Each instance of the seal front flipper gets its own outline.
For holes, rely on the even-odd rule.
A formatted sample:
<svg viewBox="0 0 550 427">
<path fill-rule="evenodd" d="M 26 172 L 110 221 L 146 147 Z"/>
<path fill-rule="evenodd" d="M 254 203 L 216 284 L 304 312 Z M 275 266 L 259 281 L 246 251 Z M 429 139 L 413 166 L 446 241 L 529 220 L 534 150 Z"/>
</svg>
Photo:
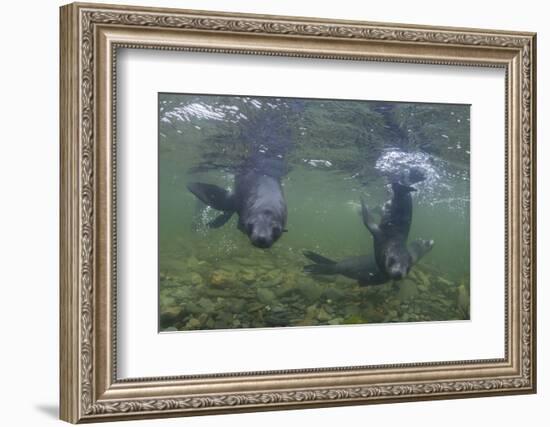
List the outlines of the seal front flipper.
<svg viewBox="0 0 550 427">
<path fill-rule="evenodd" d="M 210 184 L 193 182 L 187 185 L 188 190 L 203 202 L 214 209 L 222 211 L 229 211 L 232 213 L 236 211 L 236 206 L 235 197 L 228 191 L 215 185 Z M 224 224 L 230 217 L 221 219 L 218 217 L 212 223 L 216 223 L 220 220 L 220 226 Z"/>
<path fill-rule="evenodd" d="M 413 265 L 417 262 L 433 248 L 434 244 L 434 240 L 417 239 L 410 243 L 408 248 L 411 258 Z"/>
<path fill-rule="evenodd" d="M 364 224 L 374 237 L 378 237 L 380 233 L 379 226 L 376 224 L 375 219 L 369 210 L 366 203 L 365 199 L 361 197 L 361 210 L 363 222 Z"/>
<path fill-rule="evenodd" d="M 207 224 L 209 228 L 218 228 L 222 226 L 229 221 L 229 220 L 233 215 L 234 211 L 226 211 Z"/>
<path fill-rule="evenodd" d="M 391 279 L 387 275 L 379 271 L 380 270 L 374 269 L 376 270 L 369 271 L 367 275 L 363 274 L 358 280 L 358 284 L 362 287 L 371 286 L 381 285 L 386 283 Z"/>
</svg>

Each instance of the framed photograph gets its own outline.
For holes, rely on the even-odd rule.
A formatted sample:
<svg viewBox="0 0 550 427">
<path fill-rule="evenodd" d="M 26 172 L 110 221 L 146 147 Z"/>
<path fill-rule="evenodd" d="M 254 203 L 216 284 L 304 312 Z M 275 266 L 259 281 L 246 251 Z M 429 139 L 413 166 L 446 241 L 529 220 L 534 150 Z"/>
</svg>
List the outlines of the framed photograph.
<svg viewBox="0 0 550 427">
<path fill-rule="evenodd" d="M 87 4 L 73 4 L 61 7 L 61 219 L 60 348 L 61 419 L 74 423 L 84 422 L 527 393 L 536 392 L 536 327 L 535 34 L 529 33 Z"/>
</svg>

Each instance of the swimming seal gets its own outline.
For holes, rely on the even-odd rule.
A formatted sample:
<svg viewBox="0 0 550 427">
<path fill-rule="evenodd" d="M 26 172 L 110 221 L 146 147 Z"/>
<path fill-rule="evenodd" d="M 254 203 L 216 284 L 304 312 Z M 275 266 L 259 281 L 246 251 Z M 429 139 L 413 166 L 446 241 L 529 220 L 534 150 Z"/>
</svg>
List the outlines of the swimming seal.
<svg viewBox="0 0 550 427">
<path fill-rule="evenodd" d="M 284 100 L 277 98 L 265 98 L 252 100 L 244 96 L 241 106 L 246 114 L 244 118 L 238 121 L 237 128 L 242 151 L 246 156 L 235 170 L 235 177 L 233 193 L 211 184 L 192 182 L 186 187 L 203 202 L 222 213 L 208 225 L 213 228 L 222 227 L 236 212 L 239 216 L 238 229 L 247 235 L 254 246 L 261 248 L 270 248 L 286 230 L 287 214 L 287 206 L 281 182 L 282 178 L 289 172 L 285 159 L 293 144 L 293 131 L 288 118 L 304 110 L 304 102 L 300 100 Z"/>
<path fill-rule="evenodd" d="M 280 180 L 279 167 L 275 159 L 265 159 L 261 161 L 255 161 L 252 167 L 247 168 L 236 176 L 235 180 L 234 191 L 230 192 L 215 185 L 195 182 L 188 184 L 187 188 L 198 198 L 206 204 L 217 210 L 222 211 L 220 215 L 208 224 L 210 228 L 218 228 L 224 225 L 236 212 L 239 216 L 238 229 L 246 234 L 254 246 L 261 248 L 270 248 L 280 237 L 285 230 L 287 218 L 287 206 Z"/>
<path fill-rule="evenodd" d="M 388 282 L 388 275 L 381 273 L 377 266 L 374 256 L 357 256 L 345 258 L 339 261 L 335 261 L 310 251 L 303 251 L 305 257 L 314 262 L 314 264 L 307 265 L 303 267 L 303 271 L 310 274 L 321 275 L 342 275 L 358 281 L 363 286 L 378 285 Z"/>
<path fill-rule="evenodd" d="M 374 238 L 374 251 L 376 263 L 380 271 L 388 275 L 391 279 L 398 280 L 405 277 L 414 263 L 417 249 L 410 252 L 406 245 L 412 221 L 412 200 L 411 193 L 417 190 L 411 186 L 395 182 L 391 184 L 393 194 L 391 199 L 385 203 L 380 223 L 376 224 L 375 220 L 368 208 L 365 199 L 361 200 L 363 222 Z"/>
<path fill-rule="evenodd" d="M 391 280 L 390 276 L 379 269 L 374 255 L 358 256 L 348 257 L 339 261 L 335 261 L 310 251 L 304 251 L 303 255 L 315 263 L 304 266 L 303 271 L 310 274 L 329 275 L 341 275 L 358 281 L 359 285 L 364 286 L 372 286 L 381 285 Z M 408 250 L 413 264 L 417 262 L 426 254 L 431 250 L 434 244 L 433 240 L 418 239 L 410 243 Z"/>
</svg>

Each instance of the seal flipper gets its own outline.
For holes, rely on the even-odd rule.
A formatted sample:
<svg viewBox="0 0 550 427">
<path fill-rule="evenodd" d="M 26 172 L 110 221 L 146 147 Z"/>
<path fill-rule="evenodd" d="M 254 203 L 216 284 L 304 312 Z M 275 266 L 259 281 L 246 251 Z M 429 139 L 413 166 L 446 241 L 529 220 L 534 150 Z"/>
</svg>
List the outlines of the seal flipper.
<svg viewBox="0 0 550 427">
<path fill-rule="evenodd" d="M 386 283 L 391 279 L 387 275 L 379 271 L 373 271 L 368 274 L 368 277 L 363 276 L 358 280 L 358 284 L 362 287 L 371 286 L 381 285 Z"/>
<path fill-rule="evenodd" d="M 307 273 L 314 274 L 337 274 L 336 267 L 337 263 L 334 261 L 313 252 L 309 251 L 304 251 L 303 254 L 309 259 L 316 264 L 307 265 L 303 267 L 303 271 Z"/>
<path fill-rule="evenodd" d="M 327 275 L 338 274 L 338 273 L 335 269 L 335 264 L 310 264 L 312 265 L 307 265 L 303 267 L 303 271 L 306 273 L 313 274 Z"/>
<path fill-rule="evenodd" d="M 234 195 L 233 195 L 226 190 L 215 185 L 202 183 L 192 182 L 187 185 L 188 190 L 203 202 L 208 205 L 217 210 L 224 211 L 232 213 L 236 211 L 236 203 Z M 230 216 L 226 218 L 222 215 L 224 218 L 217 217 L 212 223 L 220 223 L 219 227 L 229 220 Z"/>
<path fill-rule="evenodd" d="M 311 251 L 303 251 L 304 256 L 311 260 L 312 261 L 318 264 L 331 265 L 335 265 L 336 261 L 329 259 Z"/>
<path fill-rule="evenodd" d="M 222 226 L 229 221 L 229 219 L 233 216 L 234 212 L 235 211 L 226 211 L 207 224 L 209 228 L 218 228 Z"/>
<path fill-rule="evenodd" d="M 361 198 L 361 206 L 362 210 L 361 210 L 363 222 L 364 224 L 374 237 L 377 237 L 380 233 L 379 227 L 376 223 L 374 218 L 368 208 L 366 202 L 364 198 Z"/>
<path fill-rule="evenodd" d="M 411 256 L 412 260 L 412 264 L 415 264 L 417 262 L 433 248 L 434 244 L 434 240 L 417 239 L 409 244 L 408 250 Z"/>
</svg>

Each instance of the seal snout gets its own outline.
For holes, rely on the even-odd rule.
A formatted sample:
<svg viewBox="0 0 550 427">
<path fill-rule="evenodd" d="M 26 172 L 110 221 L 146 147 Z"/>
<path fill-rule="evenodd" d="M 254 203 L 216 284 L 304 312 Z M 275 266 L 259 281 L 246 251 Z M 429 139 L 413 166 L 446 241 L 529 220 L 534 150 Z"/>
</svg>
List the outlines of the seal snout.
<svg viewBox="0 0 550 427">
<path fill-rule="evenodd" d="M 389 277 L 393 280 L 400 280 L 406 277 L 409 269 L 409 265 L 405 262 L 399 261 L 394 258 L 390 258 L 389 265 L 387 269 L 387 273 Z"/>
<path fill-rule="evenodd" d="M 261 248 L 268 248 L 272 246 L 273 242 L 273 240 L 269 238 L 262 236 L 251 236 L 251 241 L 254 246 Z"/>
<path fill-rule="evenodd" d="M 407 274 L 400 270 L 391 270 L 389 274 L 390 278 L 394 280 L 399 280 L 403 279 L 406 275 Z"/>
</svg>

